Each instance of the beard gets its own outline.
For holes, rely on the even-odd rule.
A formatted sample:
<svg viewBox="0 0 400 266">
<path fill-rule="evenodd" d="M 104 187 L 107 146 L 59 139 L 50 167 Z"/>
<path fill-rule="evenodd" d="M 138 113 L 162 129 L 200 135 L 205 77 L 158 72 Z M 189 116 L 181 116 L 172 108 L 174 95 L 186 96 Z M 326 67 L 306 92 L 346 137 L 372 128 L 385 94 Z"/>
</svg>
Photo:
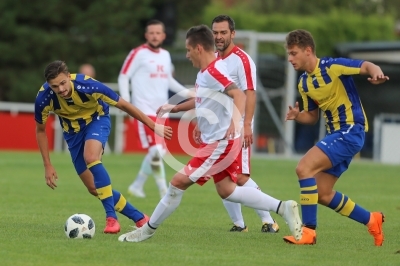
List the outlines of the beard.
<svg viewBox="0 0 400 266">
<path fill-rule="evenodd" d="M 223 46 L 219 48 L 216 46 L 216 48 L 217 50 L 222 52 L 226 50 L 231 43 L 231 40 L 226 40 L 223 45 Z"/>
<path fill-rule="evenodd" d="M 149 42 L 147 43 L 149 47 L 153 49 L 157 49 L 161 47 L 162 45 L 162 43 L 157 44 L 159 45 L 154 45 Z"/>
</svg>

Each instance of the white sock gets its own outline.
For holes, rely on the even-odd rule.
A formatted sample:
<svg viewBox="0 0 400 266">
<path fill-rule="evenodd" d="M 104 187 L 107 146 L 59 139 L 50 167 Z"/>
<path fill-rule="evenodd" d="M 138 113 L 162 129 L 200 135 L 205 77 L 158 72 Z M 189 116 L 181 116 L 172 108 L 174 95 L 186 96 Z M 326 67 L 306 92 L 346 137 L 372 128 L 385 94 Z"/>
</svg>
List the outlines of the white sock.
<svg viewBox="0 0 400 266">
<path fill-rule="evenodd" d="M 233 202 L 223 199 L 222 201 L 233 223 L 238 226 L 244 228 L 245 225 L 241 210 L 241 206 L 240 203 L 237 203 Z"/>
<path fill-rule="evenodd" d="M 162 159 L 161 158 L 159 162 L 160 162 L 158 171 L 153 171 L 153 175 L 156 183 L 158 187 L 160 194 L 162 197 L 164 196 L 168 188 L 167 187 L 166 177 L 164 164 Z"/>
<path fill-rule="evenodd" d="M 255 209 L 263 210 L 268 211 L 277 211 L 280 201 L 266 194 L 255 188 L 249 187 L 242 187 L 236 186 L 235 189 L 230 196 L 227 197 L 226 200 L 234 202 L 241 203 L 246 206 Z"/>
<path fill-rule="evenodd" d="M 170 184 L 170 185 L 164 197 L 159 202 L 150 218 L 149 223 L 149 225 L 153 228 L 158 228 L 164 220 L 170 216 L 180 204 L 184 191 L 179 189 L 175 187 Z"/>
<path fill-rule="evenodd" d="M 274 220 L 273 219 L 268 211 L 260 210 L 255 210 L 259 217 L 261 218 L 262 222 L 262 223 L 266 223 L 273 224 L 274 222 Z M 259 186 L 251 179 L 253 178 L 249 178 L 247 182 L 242 186 L 245 187 L 252 187 L 257 189 L 260 190 Z"/>
<path fill-rule="evenodd" d="M 137 176 L 133 183 L 132 182 L 131 186 L 137 188 L 135 189 L 143 190 L 144 185 L 148 177 L 152 172 L 150 162 L 151 164 L 151 157 L 148 153 L 143 160 L 141 166 L 141 167 Z"/>
</svg>

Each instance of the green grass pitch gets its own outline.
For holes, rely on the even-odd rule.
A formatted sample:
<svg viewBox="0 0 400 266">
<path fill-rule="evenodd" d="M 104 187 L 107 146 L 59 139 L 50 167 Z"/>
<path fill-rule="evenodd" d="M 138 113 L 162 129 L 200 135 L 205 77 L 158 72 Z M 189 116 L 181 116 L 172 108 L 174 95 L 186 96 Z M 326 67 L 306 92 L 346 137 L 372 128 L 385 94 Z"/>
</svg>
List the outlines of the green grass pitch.
<svg viewBox="0 0 400 266">
<path fill-rule="evenodd" d="M 203 187 L 195 185 L 186 192 L 179 208 L 165 222 L 151 239 L 141 243 L 121 243 L 117 241 L 118 235 L 104 235 L 102 231 L 106 222 L 100 201 L 88 193 L 75 172 L 68 154 L 52 154 L 52 160 L 59 177 L 58 188 L 54 191 L 46 186 L 40 153 L 0 152 L 0 206 L 1 210 L 0 235 L 0 265 L 72 265 L 94 265 L 98 266 L 125 265 L 327 265 L 400 265 L 400 233 L 400 166 L 390 166 L 355 160 L 348 171 L 340 178 L 336 188 L 367 209 L 383 211 L 386 216 L 384 228 L 386 238 L 383 247 L 375 247 L 366 227 L 321 206 L 317 209 L 319 218 L 317 246 L 293 246 L 284 243 L 282 239 L 289 231 L 283 219 L 272 213 L 282 229 L 277 235 L 260 233 L 261 223 L 254 210 L 244 207 L 242 211 L 249 229 L 249 233 L 230 233 L 230 220 L 211 181 Z M 253 177 L 264 192 L 281 199 L 299 199 L 299 190 L 295 171 L 296 161 L 269 159 L 254 159 L 252 163 Z M 128 196 L 126 192 L 128 186 L 135 176 L 140 166 L 142 155 L 105 155 L 103 161 L 112 179 L 113 187 L 123 193 L 129 201 L 139 209 L 150 215 L 160 199 L 152 176 L 145 185 L 146 199 L 139 199 Z M 63 230 L 66 219 L 74 213 L 85 213 L 92 217 L 96 225 L 96 233 L 93 239 L 74 240 L 66 237 Z M 133 223 L 119 214 L 122 232 L 128 231 Z M 168 180 L 172 177 L 174 170 L 167 168 Z M 179 157 L 182 162 L 187 162 L 188 157 Z"/>
</svg>

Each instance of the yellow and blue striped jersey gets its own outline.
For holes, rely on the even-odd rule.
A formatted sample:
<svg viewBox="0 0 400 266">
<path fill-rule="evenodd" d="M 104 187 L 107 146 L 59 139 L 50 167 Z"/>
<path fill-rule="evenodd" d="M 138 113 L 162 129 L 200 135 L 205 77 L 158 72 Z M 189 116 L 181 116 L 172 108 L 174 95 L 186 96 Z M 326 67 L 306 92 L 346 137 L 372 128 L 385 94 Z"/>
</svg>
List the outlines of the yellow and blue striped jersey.
<svg viewBox="0 0 400 266">
<path fill-rule="evenodd" d="M 51 111 L 58 115 L 61 126 L 64 132 L 71 133 L 76 133 L 80 131 L 94 119 L 98 116 L 107 115 L 109 114 L 109 105 L 115 106 L 119 99 L 119 95 L 107 86 L 96 80 L 88 76 L 81 74 L 71 74 L 71 84 L 72 94 L 70 98 L 66 99 L 63 98 L 54 93 L 47 82 L 43 84 L 38 93 L 35 102 L 35 120 L 41 124 L 45 124 Z"/>
<path fill-rule="evenodd" d="M 312 73 L 305 72 L 299 77 L 298 88 L 302 98 L 304 111 L 311 111 L 319 107 L 324 113 L 327 131 L 330 133 L 337 130 L 347 130 L 351 125 L 360 124 L 364 126 L 365 131 L 368 131 L 368 122 L 357 91 L 355 84 L 351 75 L 359 74 L 363 60 L 356 60 L 344 58 L 319 58 L 316 67 Z"/>
</svg>

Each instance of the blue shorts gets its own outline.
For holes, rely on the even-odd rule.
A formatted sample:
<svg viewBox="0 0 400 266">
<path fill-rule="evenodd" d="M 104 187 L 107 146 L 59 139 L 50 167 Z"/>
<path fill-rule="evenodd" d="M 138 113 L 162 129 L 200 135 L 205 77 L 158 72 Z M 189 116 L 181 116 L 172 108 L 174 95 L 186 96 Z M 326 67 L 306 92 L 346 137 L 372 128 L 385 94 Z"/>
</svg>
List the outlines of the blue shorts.
<svg viewBox="0 0 400 266">
<path fill-rule="evenodd" d="M 340 177 L 341 174 L 348 169 L 350 163 L 353 158 L 362 148 L 364 144 L 365 135 L 364 126 L 357 124 L 349 127 L 347 131 L 335 131 L 327 135 L 320 141 L 315 145 L 318 147 L 327 155 L 331 162 L 333 167 L 329 169 L 324 171 L 337 177 Z"/>
<path fill-rule="evenodd" d="M 84 172 L 87 168 L 87 166 L 83 156 L 85 143 L 87 140 L 92 139 L 97 140 L 101 142 L 104 150 L 104 148 L 110 134 L 111 126 L 110 118 L 107 114 L 107 116 L 99 116 L 95 118 L 86 126 L 82 130 L 77 133 L 71 133 L 64 132 L 64 139 L 66 140 L 76 172 L 79 175 Z"/>
</svg>

